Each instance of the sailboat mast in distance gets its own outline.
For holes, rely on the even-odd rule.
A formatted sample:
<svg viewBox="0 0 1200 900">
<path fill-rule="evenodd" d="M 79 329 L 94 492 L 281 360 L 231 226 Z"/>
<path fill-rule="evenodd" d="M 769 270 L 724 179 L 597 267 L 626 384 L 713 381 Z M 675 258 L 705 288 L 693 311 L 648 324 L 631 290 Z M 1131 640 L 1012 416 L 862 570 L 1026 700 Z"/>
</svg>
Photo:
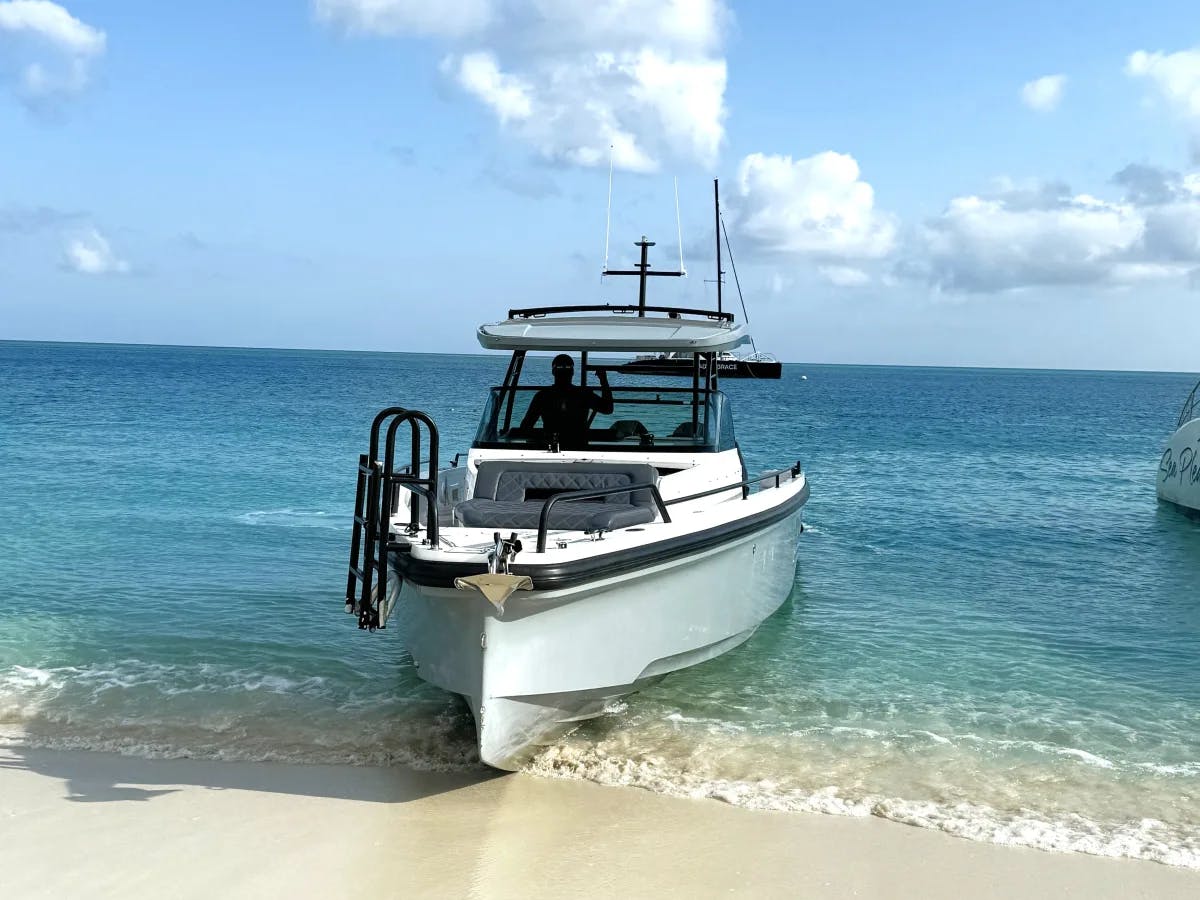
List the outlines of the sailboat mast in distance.
<svg viewBox="0 0 1200 900">
<path fill-rule="evenodd" d="M 721 266 L 721 231 L 719 197 L 719 180 L 714 178 L 715 237 L 716 243 L 716 271 L 717 311 L 722 312 L 722 286 L 723 272 Z"/>
</svg>

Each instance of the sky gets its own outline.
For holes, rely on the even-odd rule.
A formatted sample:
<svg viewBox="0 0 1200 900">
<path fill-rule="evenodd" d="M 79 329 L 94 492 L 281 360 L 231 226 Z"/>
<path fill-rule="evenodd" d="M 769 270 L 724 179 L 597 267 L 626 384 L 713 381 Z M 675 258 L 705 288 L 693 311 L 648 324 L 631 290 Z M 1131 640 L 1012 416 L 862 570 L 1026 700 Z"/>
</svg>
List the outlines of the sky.
<svg viewBox="0 0 1200 900">
<path fill-rule="evenodd" d="M 682 253 L 688 278 L 652 281 L 651 301 L 714 305 L 712 179 L 719 178 L 724 218 L 758 349 L 790 362 L 1174 370 L 1200 370 L 1195 322 L 1200 303 L 1200 17 L 1189 2 L 934 3 L 695 0 L 282 0 L 166 4 L 144 0 L 0 0 L 0 339 L 476 352 L 475 327 L 515 306 L 634 301 L 633 279 L 603 278 L 610 163 L 613 171 L 608 264 L 627 268 L 643 233 L 656 242 L 651 263 L 675 269 Z M 738 296 L 727 272 L 727 303 Z"/>
</svg>

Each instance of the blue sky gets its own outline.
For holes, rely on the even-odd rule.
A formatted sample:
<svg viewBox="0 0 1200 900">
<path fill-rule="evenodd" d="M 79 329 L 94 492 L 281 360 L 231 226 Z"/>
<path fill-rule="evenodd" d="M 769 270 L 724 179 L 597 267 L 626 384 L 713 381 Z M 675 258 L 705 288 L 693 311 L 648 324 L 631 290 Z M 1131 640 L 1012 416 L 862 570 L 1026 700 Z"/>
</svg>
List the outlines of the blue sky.
<svg viewBox="0 0 1200 900">
<path fill-rule="evenodd" d="M 473 0 L 435 5 L 407 0 L 265 0 L 251 4 L 0 0 L 0 338 L 475 352 L 474 327 L 515 305 L 628 299 L 633 284 L 601 278 L 609 145 L 616 163 L 611 262 L 627 264 L 642 232 L 657 240 L 660 266 L 678 261 L 671 179 L 678 176 L 688 280 L 654 286 L 660 299 L 711 302 L 711 178 L 720 177 L 731 237 L 759 346 L 789 361 L 1195 370 L 1200 364 L 1190 323 L 1200 288 L 1200 21 L 1187 3 L 1011 3 L 991 10 L 950 3 L 751 4 L 710 0 Z"/>
</svg>

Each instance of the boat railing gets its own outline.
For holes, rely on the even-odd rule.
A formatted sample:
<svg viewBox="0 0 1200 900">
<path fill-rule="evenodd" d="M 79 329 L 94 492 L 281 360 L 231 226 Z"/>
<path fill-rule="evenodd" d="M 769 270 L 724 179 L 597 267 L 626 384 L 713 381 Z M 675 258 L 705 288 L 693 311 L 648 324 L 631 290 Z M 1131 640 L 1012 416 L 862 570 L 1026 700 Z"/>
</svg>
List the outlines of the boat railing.
<svg viewBox="0 0 1200 900">
<path fill-rule="evenodd" d="M 649 490 L 663 522 L 670 523 L 670 514 L 656 484 L 649 482 L 638 483 L 607 488 L 558 492 L 547 498 L 540 513 L 537 543 L 537 553 L 545 553 L 548 534 L 549 516 L 554 506 L 560 502 L 592 500 L 620 494 L 631 493 L 642 490 Z"/>
<path fill-rule="evenodd" d="M 1200 385 L 1199 381 L 1192 389 L 1187 398 L 1184 404 L 1175 428 L 1181 427 L 1192 420 L 1200 417 Z"/>
<path fill-rule="evenodd" d="M 666 306 L 627 304 L 601 304 L 597 305 L 567 305 L 525 308 L 514 308 L 509 310 L 509 319 L 541 317 L 566 314 L 599 312 L 621 314 L 653 312 L 665 313 L 670 317 L 693 316 L 733 324 L 734 314 L 716 310 Z"/>
<path fill-rule="evenodd" d="M 801 464 L 798 460 L 793 466 L 783 469 L 765 471 L 753 477 L 696 493 L 664 500 L 655 484 L 649 482 L 603 489 L 562 492 L 554 494 L 545 501 L 540 515 L 537 542 L 537 553 L 545 552 L 548 539 L 550 511 L 557 502 L 593 499 L 640 490 L 650 490 L 663 522 L 670 523 L 669 506 L 705 498 L 740 489 L 744 500 L 750 496 L 752 486 L 760 490 L 780 487 L 784 482 L 798 477 L 802 471 Z"/>
<path fill-rule="evenodd" d="M 685 496 L 672 498 L 666 501 L 667 505 L 682 503 L 704 498 L 736 489 L 741 489 L 743 499 L 748 498 L 751 492 L 751 487 L 757 487 L 759 491 L 769 487 L 779 488 L 785 480 L 790 480 L 798 477 L 801 471 L 801 464 L 798 460 L 793 466 L 785 469 L 767 470 L 755 476 L 744 479 L 739 482 L 728 484 Z"/>
</svg>

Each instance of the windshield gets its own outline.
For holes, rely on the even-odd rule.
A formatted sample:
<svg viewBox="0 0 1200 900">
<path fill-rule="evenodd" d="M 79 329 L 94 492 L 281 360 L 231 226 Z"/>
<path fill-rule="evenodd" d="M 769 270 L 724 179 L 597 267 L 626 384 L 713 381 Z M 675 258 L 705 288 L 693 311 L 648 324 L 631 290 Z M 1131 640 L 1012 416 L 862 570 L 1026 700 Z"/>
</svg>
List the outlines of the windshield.
<svg viewBox="0 0 1200 900">
<path fill-rule="evenodd" d="M 612 412 L 605 412 L 594 407 L 605 405 L 596 403 L 583 414 L 587 420 L 586 435 L 576 439 L 576 447 L 563 445 L 562 449 L 625 449 L 639 447 L 661 451 L 717 452 L 735 447 L 732 417 L 724 394 L 719 391 L 694 391 L 690 388 L 622 387 L 612 389 Z M 529 449 L 545 449 L 553 444 L 563 444 L 562 436 L 552 433 L 539 411 L 554 389 L 542 387 L 493 387 L 474 442 L 476 448 L 519 447 Z M 542 399 L 535 399 L 541 391 Z"/>
</svg>

